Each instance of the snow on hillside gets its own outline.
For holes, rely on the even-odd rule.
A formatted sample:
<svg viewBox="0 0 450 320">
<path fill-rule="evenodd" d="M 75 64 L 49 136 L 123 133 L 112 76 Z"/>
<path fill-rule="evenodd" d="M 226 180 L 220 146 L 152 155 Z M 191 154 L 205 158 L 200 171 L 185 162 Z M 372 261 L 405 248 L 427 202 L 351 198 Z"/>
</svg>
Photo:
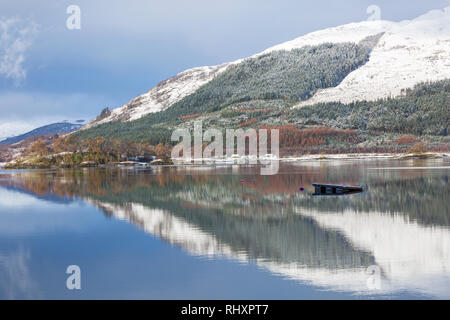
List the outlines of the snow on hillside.
<svg viewBox="0 0 450 320">
<path fill-rule="evenodd" d="M 373 50 L 367 63 L 351 73 L 336 87 L 321 90 L 309 100 L 301 103 L 297 106 L 310 105 L 321 102 L 332 102 L 337 101 L 345 103 L 362 100 L 375 100 L 379 98 L 400 96 L 402 89 L 409 88 L 420 82 L 441 80 L 450 78 L 450 7 L 445 9 L 432 11 L 411 21 L 405 21 L 392 24 Z"/>
<path fill-rule="evenodd" d="M 290 41 L 272 47 L 262 52 L 261 54 L 282 50 L 290 50 L 307 46 L 314 46 L 326 43 L 335 43 L 352 42 L 357 43 L 369 36 L 378 34 L 389 30 L 396 23 L 387 21 L 383 21 L 367 21 L 356 23 L 352 23 L 345 25 L 326 29 L 314 32 L 308 34 Z"/>
<path fill-rule="evenodd" d="M 173 77 L 159 83 L 156 87 L 141 95 L 135 98 L 128 103 L 121 107 L 114 109 L 109 116 L 98 121 L 94 121 L 83 127 L 84 130 L 96 125 L 116 120 L 127 121 L 136 120 L 147 114 L 161 111 L 167 108 L 184 97 L 191 94 L 196 91 L 199 87 L 213 79 L 215 75 L 224 71 L 231 63 L 226 63 L 221 65 L 200 67 L 187 70 Z"/>
<path fill-rule="evenodd" d="M 450 78 L 450 7 L 440 10 L 434 10 L 411 21 L 394 22 L 384 21 L 367 21 L 330 28 L 310 33 L 296 39 L 277 45 L 250 57 L 254 57 L 270 52 L 281 50 L 290 50 L 310 45 L 317 45 L 328 42 L 334 43 L 351 42 L 356 43 L 369 36 L 385 32 L 372 52 L 370 59 L 366 64 L 349 74 L 337 87 L 320 90 L 309 100 L 301 103 L 297 106 L 309 105 L 320 102 L 340 101 L 345 103 L 361 100 L 375 100 L 379 98 L 400 95 L 402 89 L 412 87 L 419 82 L 440 80 Z M 212 80 L 215 76 L 226 70 L 230 65 L 240 63 L 243 59 L 216 66 L 209 66 L 190 69 L 162 82 L 152 89 L 121 107 L 114 109 L 108 117 L 98 120 L 94 120 L 82 129 L 86 129 L 99 124 L 115 120 L 126 121 L 132 121 L 150 113 L 158 112 L 166 109 L 186 96 L 192 94 L 201 86 Z"/>
<path fill-rule="evenodd" d="M 239 63 L 244 59 L 240 59 L 235 61 L 216 66 L 212 66 L 200 67 L 184 71 L 176 76 L 162 82 L 155 87 L 144 94 L 135 98 L 123 106 L 112 110 L 111 114 L 106 118 L 99 120 L 95 120 L 82 128 L 85 129 L 104 123 L 117 120 L 126 121 L 132 121 L 150 113 L 158 112 L 166 109 L 184 97 L 195 92 L 198 88 L 211 80 L 218 74 L 226 70 L 228 66 Z M 323 30 L 311 33 L 293 40 L 273 47 L 249 57 L 252 58 L 269 52 L 281 50 L 289 50 L 302 47 L 308 45 L 316 45 L 327 42 L 337 43 L 344 42 L 358 42 L 368 36 L 377 34 L 388 29 L 394 23 L 385 21 L 353 23 L 347 25 Z"/>
</svg>

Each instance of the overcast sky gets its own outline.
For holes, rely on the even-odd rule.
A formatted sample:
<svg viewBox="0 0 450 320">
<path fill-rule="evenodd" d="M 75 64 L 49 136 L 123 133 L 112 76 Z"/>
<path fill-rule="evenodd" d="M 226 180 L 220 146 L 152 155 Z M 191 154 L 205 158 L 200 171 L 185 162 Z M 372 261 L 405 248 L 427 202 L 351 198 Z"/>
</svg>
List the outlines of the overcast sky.
<svg viewBox="0 0 450 320">
<path fill-rule="evenodd" d="M 380 1 L 351 0 L 347 1 L 229 0 L 224 1 L 204 0 L 177 1 L 173 0 L 158 1 L 78 0 L 37 0 L 0 1 L 0 139 L 54 121 L 82 119 L 91 119 L 105 107 L 117 107 L 153 87 L 159 82 L 188 68 L 205 65 L 213 65 L 249 56 L 272 46 L 320 29 L 366 20 L 368 16 L 366 10 L 369 5 L 374 4 L 380 7 L 382 20 L 400 21 L 414 18 L 430 10 L 450 6 L 450 0 L 412 0 Z M 74 4 L 81 8 L 81 30 L 70 30 L 66 27 L 67 7 Z"/>
</svg>

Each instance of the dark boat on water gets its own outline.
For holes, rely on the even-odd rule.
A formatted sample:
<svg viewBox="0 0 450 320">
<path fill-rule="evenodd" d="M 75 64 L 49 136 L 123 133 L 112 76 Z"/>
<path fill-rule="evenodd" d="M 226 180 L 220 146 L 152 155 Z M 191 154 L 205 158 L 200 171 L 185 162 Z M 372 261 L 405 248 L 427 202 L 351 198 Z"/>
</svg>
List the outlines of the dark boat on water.
<svg viewBox="0 0 450 320">
<path fill-rule="evenodd" d="M 315 188 L 315 193 L 312 195 L 346 195 L 351 194 L 360 193 L 364 191 L 364 188 L 361 186 L 336 185 L 330 184 L 326 184 L 314 183 L 312 184 Z"/>
</svg>

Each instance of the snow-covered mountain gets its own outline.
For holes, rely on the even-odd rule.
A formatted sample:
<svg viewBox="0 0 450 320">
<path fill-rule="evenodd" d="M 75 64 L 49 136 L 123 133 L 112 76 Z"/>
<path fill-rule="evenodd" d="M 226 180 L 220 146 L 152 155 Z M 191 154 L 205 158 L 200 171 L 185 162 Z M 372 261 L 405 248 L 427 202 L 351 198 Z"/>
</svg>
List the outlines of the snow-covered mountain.
<svg viewBox="0 0 450 320">
<path fill-rule="evenodd" d="M 362 100 L 370 101 L 385 97 L 394 97 L 400 95 L 402 89 L 411 88 L 419 82 L 444 80 L 450 78 L 450 7 L 440 10 L 432 11 L 413 20 L 390 24 L 386 24 L 386 32 L 372 51 L 370 59 L 367 63 L 351 73 L 337 87 L 320 90 L 315 96 L 299 105 L 309 105 L 320 102 L 339 101 L 345 103 Z"/>
<path fill-rule="evenodd" d="M 365 38 L 383 33 L 381 38 L 373 49 L 368 62 L 348 74 L 340 84 L 334 87 L 318 90 L 313 97 L 298 104 L 297 107 L 322 102 L 340 101 L 344 103 L 363 100 L 373 100 L 386 97 L 397 96 L 401 94 L 402 89 L 411 88 L 418 83 L 426 81 L 436 81 L 450 78 L 450 6 L 444 9 L 431 11 L 415 19 L 400 22 L 378 21 L 367 21 L 356 23 L 352 23 L 311 33 L 268 49 L 249 58 L 251 58 L 271 52 L 283 50 L 289 50 L 326 43 L 337 43 L 350 42 L 357 43 Z M 155 87 L 142 95 L 135 98 L 123 106 L 112 110 L 107 116 L 98 118 L 87 125 L 85 129 L 104 123 L 117 120 L 124 121 L 133 121 L 145 115 L 165 110 L 185 97 L 195 92 L 202 86 L 224 71 L 232 65 L 241 63 L 244 59 L 215 66 L 209 66 L 190 69 L 160 83 Z"/>
</svg>

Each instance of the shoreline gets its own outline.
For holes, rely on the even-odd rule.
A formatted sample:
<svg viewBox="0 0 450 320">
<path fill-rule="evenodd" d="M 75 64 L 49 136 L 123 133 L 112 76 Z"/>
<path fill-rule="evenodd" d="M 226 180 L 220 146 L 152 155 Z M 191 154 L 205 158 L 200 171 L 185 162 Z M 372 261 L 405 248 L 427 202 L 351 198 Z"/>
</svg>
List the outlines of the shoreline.
<svg viewBox="0 0 450 320">
<path fill-rule="evenodd" d="M 450 163 L 450 153 L 444 152 L 433 153 L 433 152 L 416 154 L 394 153 L 358 153 L 336 154 L 317 154 L 297 156 L 286 156 L 275 159 L 265 159 L 257 161 L 255 164 L 265 164 L 260 161 L 298 162 L 296 161 L 319 161 L 356 160 L 420 160 L 447 159 Z M 197 164 L 190 162 L 176 160 L 172 163 L 166 163 L 156 164 L 128 161 L 125 163 L 95 164 L 87 166 L 80 165 L 68 168 L 61 166 L 33 166 L 15 165 L 13 161 L 0 163 L 0 169 L 5 170 L 30 169 L 54 169 L 93 168 L 145 168 L 189 166 L 205 166 L 209 167 L 220 166 L 247 165 L 253 165 L 254 164 L 239 158 L 233 159 L 231 163 L 229 159 L 219 161 L 203 158 L 201 164 Z M 208 163 L 208 161 L 216 161 L 213 163 Z M 244 162 L 239 163 L 239 160 Z"/>
<path fill-rule="evenodd" d="M 280 158 L 280 161 L 291 161 L 314 160 L 365 160 L 388 159 L 397 159 L 401 160 L 412 159 L 427 159 L 450 158 L 450 153 L 444 152 L 426 152 L 418 154 L 394 153 L 357 153 L 335 154 L 319 154 L 299 156 L 292 156 Z"/>
</svg>

